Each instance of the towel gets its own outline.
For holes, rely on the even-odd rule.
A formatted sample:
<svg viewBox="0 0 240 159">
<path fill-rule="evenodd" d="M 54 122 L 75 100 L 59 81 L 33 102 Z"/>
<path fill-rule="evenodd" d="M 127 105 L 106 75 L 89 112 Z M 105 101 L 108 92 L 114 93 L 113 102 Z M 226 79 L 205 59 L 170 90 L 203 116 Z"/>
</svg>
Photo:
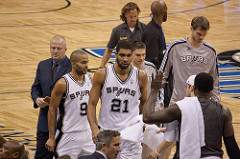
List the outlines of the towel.
<svg viewBox="0 0 240 159">
<path fill-rule="evenodd" d="M 160 128 L 157 126 L 153 124 L 153 125 L 144 124 L 146 125 L 146 127 L 144 132 L 144 136 L 143 143 L 145 144 L 150 148 L 153 150 L 157 148 L 159 145 L 164 139 L 164 134 L 162 132 L 158 132 L 160 131 Z"/>
<path fill-rule="evenodd" d="M 205 144 L 205 135 L 204 124 L 203 115 L 200 103 L 197 97 L 185 97 L 184 99 L 177 102 L 176 103 L 181 111 L 182 116 L 181 120 L 180 139 L 180 159 L 200 159 L 201 155 L 201 147 L 206 145 Z"/>
<path fill-rule="evenodd" d="M 128 140 L 134 142 L 142 142 L 143 140 L 143 127 L 144 123 L 143 122 L 142 115 L 140 115 L 136 117 L 127 123 L 126 122 L 127 126 L 127 127 L 120 131 L 121 137 L 121 139 Z"/>
</svg>

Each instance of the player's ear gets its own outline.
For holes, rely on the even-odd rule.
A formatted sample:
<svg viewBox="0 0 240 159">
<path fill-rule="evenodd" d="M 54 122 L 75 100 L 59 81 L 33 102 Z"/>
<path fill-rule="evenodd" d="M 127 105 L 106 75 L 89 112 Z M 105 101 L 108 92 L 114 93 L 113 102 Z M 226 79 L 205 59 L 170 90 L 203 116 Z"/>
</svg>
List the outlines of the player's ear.
<svg viewBox="0 0 240 159">
<path fill-rule="evenodd" d="M 17 158 L 21 157 L 19 156 L 19 152 L 14 152 L 16 153 L 13 153 L 12 157 Z"/>
</svg>

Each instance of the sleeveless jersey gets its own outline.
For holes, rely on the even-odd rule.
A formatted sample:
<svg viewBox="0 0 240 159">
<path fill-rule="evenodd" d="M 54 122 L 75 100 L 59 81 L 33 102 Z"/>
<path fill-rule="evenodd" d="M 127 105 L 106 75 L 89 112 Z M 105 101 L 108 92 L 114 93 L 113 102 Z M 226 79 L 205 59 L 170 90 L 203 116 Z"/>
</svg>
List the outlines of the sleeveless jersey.
<svg viewBox="0 0 240 159">
<path fill-rule="evenodd" d="M 106 75 L 105 82 L 102 89 L 101 100 L 101 108 L 99 116 L 99 124 L 101 128 L 105 129 L 109 129 L 121 131 L 121 130 L 138 121 L 139 111 L 139 106 L 140 102 L 139 99 L 141 95 L 140 90 L 138 78 L 139 78 L 139 73 L 137 68 L 133 67 L 132 68 L 127 79 L 123 81 L 119 78 L 116 72 L 115 73 L 114 65 L 109 65 L 106 69 Z"/>
<path fill-rule="evenodd" d="M 65 132 L 71 132 L 82 131 L 90 129 L 90 127 L 87 118 L 87 108 L 89 96 L 89 93 L 92 86 L 91 79 L 89 74 L 85 74 L 84 77 L 84 82 L 81 84 L 74 79 L 70 73 L 67 74 L 62 77 L 65 79 L 66 83 L 66 95 L 62 100 L 59 107 L 58 118 L 58 123 L 57 128 L 64 133 Z"/>
</svg>

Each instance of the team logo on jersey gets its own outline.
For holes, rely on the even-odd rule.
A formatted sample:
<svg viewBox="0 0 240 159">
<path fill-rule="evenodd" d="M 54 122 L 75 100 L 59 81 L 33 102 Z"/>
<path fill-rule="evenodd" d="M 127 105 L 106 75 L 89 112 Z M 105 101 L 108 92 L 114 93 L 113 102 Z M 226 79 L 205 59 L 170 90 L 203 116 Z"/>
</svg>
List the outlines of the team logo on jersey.
<svg viewBox="0 0 240 159">
<path fill-rule="evenodd" d="M 233 97 L 239 99 L 240 99 L 240 50 L 231 50 L 233 51 L 228 51 L 218 54 L 218 59 L 219 65 L 218 63 L 219 69 L 220 83 L 220 89 L 221 93 L 225 94 L 229 94 Z"/>
<path fill-rule="evenodd" d="M 209 61 L 205 58 L 201 56 L 186 55 L 184 56 L 179 57 L 181 58 L 182 62 L 196 63 L 200 63 L 207 64 L 208 62 Z"/>
<path fill-rule="evenodd" d="M 108 87 L 107 86 L 106 91 L 108 94 L 113 93 L 115 94 L 116 92 L 116 96 L 121 96 L 119 95 L 124 94 L 129 95 L 134 97 L 136 93 L 136 91 L 134 90 L 128 89 L 130 88 L 124 88 L 112 87 Z"/>
<path fill-rule="evenodd" d="M 81 101 L 83 98 L 83 97 L 87 95 L 88 97 L 89 93 L 89 90 L 85 90 L 83 91 L 78 91 L 74 93 L 69 94 L 70 99 L 72 100 L 79 97 Z"/>
</svg>

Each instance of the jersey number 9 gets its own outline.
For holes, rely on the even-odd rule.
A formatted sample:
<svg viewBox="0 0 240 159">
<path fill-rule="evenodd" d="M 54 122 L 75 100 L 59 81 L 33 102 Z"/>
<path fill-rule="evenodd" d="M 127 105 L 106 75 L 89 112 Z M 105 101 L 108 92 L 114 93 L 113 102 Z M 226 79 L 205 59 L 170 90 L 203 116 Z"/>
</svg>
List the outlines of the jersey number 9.
<svg viewBox="0 0 240 159">
<path fill-rule="evenodd" d="M 87 115 L 87 103 L 81 103 L 80 106 L 80 115 L 83 116 Z"/>
</svg>

